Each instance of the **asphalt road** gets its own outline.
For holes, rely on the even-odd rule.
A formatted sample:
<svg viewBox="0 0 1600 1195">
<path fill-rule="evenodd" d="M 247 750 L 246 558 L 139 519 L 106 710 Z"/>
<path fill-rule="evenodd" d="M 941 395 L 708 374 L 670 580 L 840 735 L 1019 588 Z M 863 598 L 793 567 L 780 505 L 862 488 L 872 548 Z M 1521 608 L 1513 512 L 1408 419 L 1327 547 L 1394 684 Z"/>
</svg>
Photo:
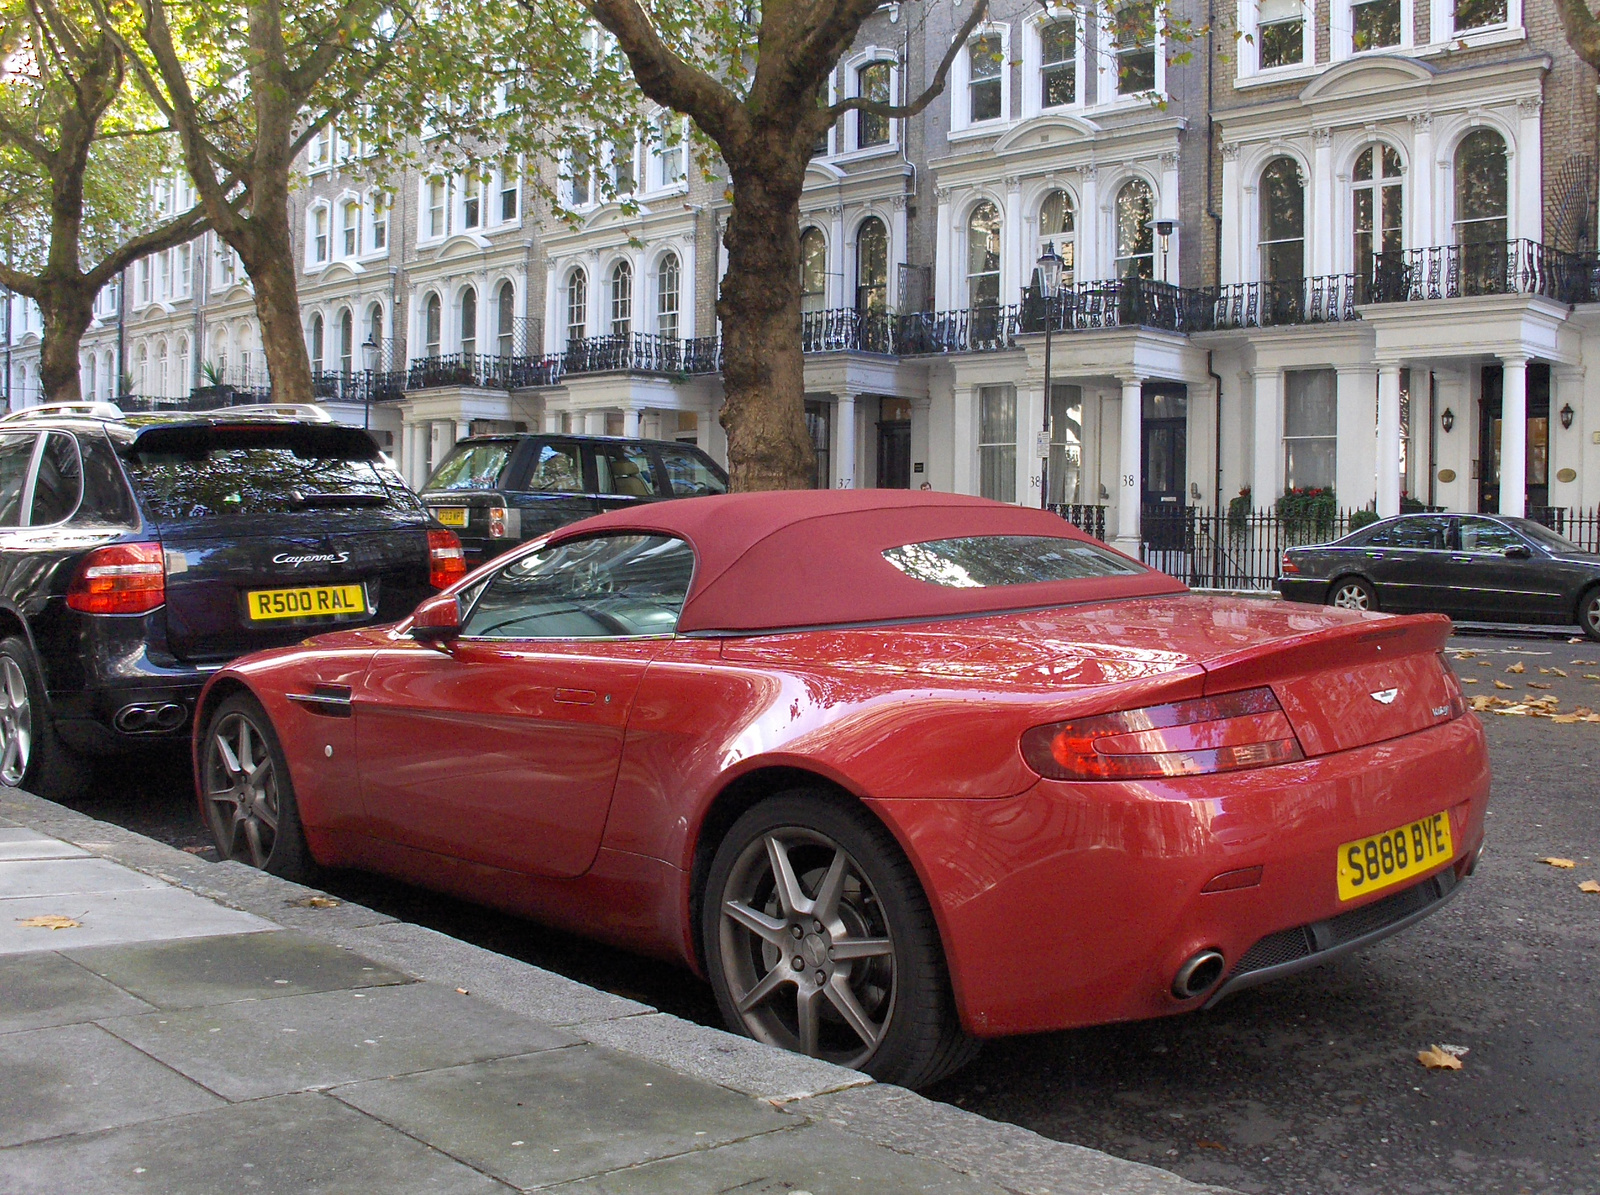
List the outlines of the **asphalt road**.
<svg viewBox="0 0 1600 1195">
<path fill-rule="evenodd" d="M 1477 873 L 1448 907 L 1419 926 L 1356 956 L 1239 996 L 1210 1013 L 992 1043 L 973 1066 L 926 1094 L 1042 1133 L 1252 1193 L 1595 1195 L 1600 1192 L 1600 895 L 1583 894 L 1579 882 L 1600 877 L 1600 724 L 1485 713 L 1494 768 L 1489 845 Z M 383 879 L 338 874 L 326 886 L 343 896 L 705 1023 L 718 1023 L 708 988 L 677 970 Z M 1464 635 L 1453 641 L 1466 691 L 1514 701 L 1555 696 L 1560 714 L 1600 704 L 1600 644 Z M 82 810 L 211 857 L 195 814 L 184 759 L 161 756 L 108 770 Z M 1426 1071 L 1416 1052 L 1436 1043 L 1466 1047 L 1461 1071 Z M 1547 855 L 1576 861 L 1569 871 L 1540 863 Z"/>
</svg>

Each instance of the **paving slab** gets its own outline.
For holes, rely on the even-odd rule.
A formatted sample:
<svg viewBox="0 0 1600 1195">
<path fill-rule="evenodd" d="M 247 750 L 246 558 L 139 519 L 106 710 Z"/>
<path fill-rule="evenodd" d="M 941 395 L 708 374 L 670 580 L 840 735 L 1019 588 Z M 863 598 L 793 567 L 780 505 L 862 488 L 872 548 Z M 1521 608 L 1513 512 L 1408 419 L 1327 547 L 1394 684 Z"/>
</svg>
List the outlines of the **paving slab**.
<svg viewBox="0 0 1600 1195">
<path fill-rule="evenodd" d="M 0 1035 L 0 1146 L 182 1114 L 220 1105 L 223 1101 L 94 1025 L 73 1025 Z M 0 1182 L 0 1190 L 11 1190 Z"/>
<path fill-rule="evenodd" d="M 364 989 L 412 982 L 410 977 L 358 954 L 292 931 L 281 931 L 196 938 L 158 944 L 121 945 L 70 951 L 66 957 L 152 1005 L 166 1010 L 337 990 Z"/>
<path fill-rule="evenodd" d="M 0 1034 L 89 1021 L 104 1017 L 135 1014 L 150 1010 L 151 1006 L 59 954 L 46 951 L 0 957 Z"/>
<path fill-rule="evenodd" d="M 24 859 L 0 862 L 0 899 L 131 891 L 162 887 L 161 881 L 108 860 L 85 856 L 80 858 Z"/>
<path fill-rule="evenodd" d="M 26 828 L 0 825 L 0 862 L 16 860 L 32 860 L 77 857 L 86 857 L 88 852 L 76 846 Z"/>
<path fill-rule="evenodd" d="M 300 1093 L 106 1132 L 58 1139 L 0 1151 L 0 1189 L 11 1195 L 210 1195 L 247 1191 L 272 1195 L 474 1195 L 510 1195 L 506 1186 L 324 1095 Z"/>
<path fill-rule="evenodd" d="M 54 950 L 122 943 L 265 931 L 278 928 L 270 922 L 246 913 L 229 909 L 185 891 L 157 882 L 155 887 L 93 894 L 0 898 L 0 955 L 42 950 Z M 22 921 L 45 915 L 70 917 L 81 925 L 60 931 L 23 926 Z"/>
<path fill-rule="evenodd" d="M 244 1100 L 575 1045 L 572 1035 L 513 1015 L 438 985 L 415 984 L 362 991 L 335 991 L 109 1019 L 102 1023 L 119 1037 L 230 1100 Z"/>
<path fill-rule="evenodd" d="M 712 1088 L 659 1066 L 604 1049 L 582 1046 L 334 1089 L 334 1096 L 515 1186 L 529 1188 L 610 1171 L 795 1127 L 801 1121 L 764 1103 L 722 1089 Z M 440 1117 L 440 1108 L 450 1108 L 451 1116 Z"/>
<path fill-rule="evenodd" d="M 673 1195 L 723 1193 L 729 1195 L 897 1195 L 914 1192 L 929 1195 L 1005 1195 L 1006 1189 L 936 1163 L 906 1156 L 865 1141 L 851 1133 L 833 1127 L 814 1124 L 544 1189 L 567 1195 Z"/>
</svg>

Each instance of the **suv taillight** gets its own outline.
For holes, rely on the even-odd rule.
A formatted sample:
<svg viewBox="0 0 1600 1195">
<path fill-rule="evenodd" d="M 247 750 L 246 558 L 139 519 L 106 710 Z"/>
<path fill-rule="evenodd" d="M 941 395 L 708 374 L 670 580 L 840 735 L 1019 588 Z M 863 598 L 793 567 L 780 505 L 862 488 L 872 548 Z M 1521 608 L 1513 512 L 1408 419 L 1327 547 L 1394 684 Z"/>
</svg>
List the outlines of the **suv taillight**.
<svg viewBox="0 0 1600 1195">
<path fill-rule="evenodd" d="M 162 546 L 154 542 L 114 545 L 92 550 L 81 562 L 68 587 L 66 601 L 69 608 L 90 614 L 142 614 L 160 607 L 165 602 L 165 568 Z"/>
<path fill-rule="evenodd" d="M 489 506 L 488 511 L 488 533 L 490 538 L 505 538 L 507 534 L 508 513 L 506 506 Z"/>
<path fill-rule="evenodd" d="M 1108 714 L 1032 728 L 1022 736 L 1021 749 L 1028 766 L 1045 778 L 1065 780 L 1118 780 L 1206 774 L 1266 766 L 1305 758 L 1291 725 L 1270 688 L 1262 688 Z"/>
<path fill-rule="evenodd" d="M 448 530 L 429 530 L 427 534 L 429 553 L 429 581 L 431 586 L 437 589 L 445 589 L 466 573 L 467 569 L 461 544 L 455 533 Z"/>
</svg>

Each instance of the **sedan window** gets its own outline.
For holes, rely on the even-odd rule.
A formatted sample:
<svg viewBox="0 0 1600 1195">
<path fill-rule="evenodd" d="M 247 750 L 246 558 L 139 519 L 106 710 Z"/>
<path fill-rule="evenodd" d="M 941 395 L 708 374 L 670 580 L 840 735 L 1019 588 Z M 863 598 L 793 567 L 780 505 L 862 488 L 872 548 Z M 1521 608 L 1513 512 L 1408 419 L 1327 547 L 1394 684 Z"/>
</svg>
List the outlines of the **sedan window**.
<svg viewBox="0 0 1600 1195">
<path fill-rule="evenodd" d="M 1460 527 L 1462 550 L 1468 552 L 1502 553 L 1507 547 L 1524 546 L 1524 542 L 1511 528 L 1490 519 L 1470 517 L 1461 519 Z"/>
<path fill-rule="evenodd" d="M 1405 548 L 1432 550 L 1444 550 L 1447 546 L 1449 519 L 1444 517 L 1423 517 L 1400 520 L 1389 528 L 1390 534 L 1385 543 L 1389 546 Z"/>
<path fill-rule="evenodd" d="M 567 542 L 516 558 L 485 584 L 464 624 L 462 636 L 494 639 L 599 638 L 673 634 L 693 573 L 694 555 L 685 541 L 661 536 L 612 534 Z"/>
</svg>

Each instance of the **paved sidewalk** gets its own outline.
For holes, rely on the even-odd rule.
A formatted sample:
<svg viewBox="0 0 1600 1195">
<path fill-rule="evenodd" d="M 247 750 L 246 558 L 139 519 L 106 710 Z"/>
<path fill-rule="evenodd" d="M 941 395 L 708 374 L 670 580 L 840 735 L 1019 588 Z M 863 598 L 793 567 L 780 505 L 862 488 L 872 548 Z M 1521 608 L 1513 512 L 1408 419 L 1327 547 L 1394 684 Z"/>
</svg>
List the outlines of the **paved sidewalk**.
<svg viewBox="0 0 1600 1195">
<path fill-rule="evenodd" d="M 232 863 L 215 865 L 20 792 L 0 796 L 0 1188 L 10 1195 L 41 1193 L 400 1192 L 786 1193 L 887 1192 L 1196 1195 L 1207 1190 L 1164 1172 L 996 1123 L 844 1070 L 690 1023 L 504 957 Z"/>
</svg>

